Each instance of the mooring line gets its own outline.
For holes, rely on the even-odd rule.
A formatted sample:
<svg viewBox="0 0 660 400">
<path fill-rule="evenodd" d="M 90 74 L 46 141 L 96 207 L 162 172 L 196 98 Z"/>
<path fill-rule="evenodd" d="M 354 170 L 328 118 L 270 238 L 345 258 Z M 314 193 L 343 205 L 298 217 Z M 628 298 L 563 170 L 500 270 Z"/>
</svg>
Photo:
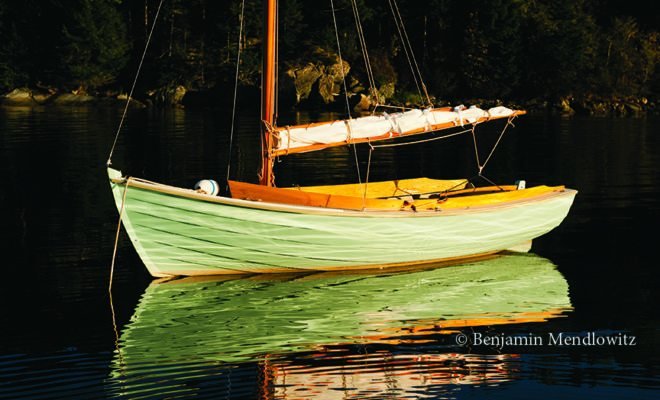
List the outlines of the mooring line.
<svg viewBox="0 0 660 400">
<path fill-rule="evenodd" d="M 111 265 L 110 278 L 108 290 L 111 293 L 113 279 L 117 248 L 118 248 L 118 243 L 122 221 L 123 214 L 125 206 L 125 201 L 130 179 L 132 178 L 128 177 L 125 182 L 125 186 L 122 199 L 122 203 L 119 212 L 119 217 L 113 253 Z"/>
<path fill-rule="evenodd" d="M 111 310 L 113 327 L 115 335 L 115 345 L 117 352 L 119 360 L 119 367 L 120 365 L 119 371 L 123 374 L 124 361 L 123 360 L 123 354 L 119 344 L 120 340 L 118 328 L 117 328 L 115 312 L 113 302 L 112 294 L 110 291 L 109 296 L 110 306 Z"/>
<path fill-rule="evenodd" d="M 148 47 L 151 40 L 158 17 L 164 0 L 161 0 L 156 12 L 149 35 L 139 64 L 132 87 L 127 97 L 127 101 L 116 134 L 108 159 L 106 163 L 106 167 L 109 167 L 111 164 L 111 159 L 119 137 L 120 132 L 122 128 L 128 109 L 142 66 L 144 62 Z"/>
</svg>

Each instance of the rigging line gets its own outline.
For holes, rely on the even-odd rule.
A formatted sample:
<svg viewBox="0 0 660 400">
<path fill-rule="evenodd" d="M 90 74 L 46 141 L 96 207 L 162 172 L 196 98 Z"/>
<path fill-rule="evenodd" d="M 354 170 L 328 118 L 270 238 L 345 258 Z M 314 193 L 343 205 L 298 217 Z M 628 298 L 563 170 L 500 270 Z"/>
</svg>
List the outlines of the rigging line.
<svg viewBox="0 0 660 400">
<path fill-rule="evenodd" d="M 334 4 L 333 0 L 330 0 L 330 2 L 337 43 L 338 54 L 339 62 L 342 74 L 342 78 L 345 92 L 346 103 L 348 115 L 348 120 L 352 119 L 350 111 L 350 106 L 348 97 L 348 93 L 346 85 L 345 72 L 344 70 L 340 44 L 338 31 L 336 17 Z M 366 208 L 364 196 L 364 190 L 363 192 L 361 177 L 357 152 L 357 146 L 353 144 L 354 153 L 355 157 L 358 180 L 360 187 L 361 193 L 363 200 L 363 209 Z"/>
<path fill-rule="evenodd" d="M 375 103 L 374 110 L 379 106 L 379 99 L 374 76 L 367 50 L 366 42 L 357 5 L 355 0 L 351 2 L 353 9 L 353 11 L 360 43 L 361 50 L 363 55 L 363 59 L 365 63 L 365 68 L 370 88 L 371 94 Z"/>
<path fill-rule="evenodd" d="M 392 0 L 389 0 L 391 10 L 394 17 L 394 23 L 396 24 L 396 28 L 399 32 L 399 36 L 403 45 L 403 50 L 406 54 L 406 57 L 408 61 L 408 64 L 413 73 L 413 78 L 417 87 L 417 93 L 419 93 L 419 97 L 423 98 L 422 94 L 422 90 L 419 88 L 419 84 L 417 75 L 415 72 L 412 61 L 410 61 L 410 55 L 407 48 L 411 47 L 410 50 L 412 53 L 412 48 L 410 45 L 410 40 L 408 40 L 408 35 L 405 34 L 405 28 L 403 25 L 403 19 L 401 18 L 401 14 L 399 14 L 399 9 L 396 5 L 396 2 Z"/>
<path fill-rule="evenodd" d="M 365 187 L 363 195 L 363 208 L 366 208 L 366 197 L 368 192 L 368 188 L 370 172 L 371 163 L 372 155 L 375 149 L 373 146 L 370 146 L 368 159 L 366 176 Z M 369 144 L 371 144 L 370 141 Z"/>
<path fill-rule="evenodd" d="M 123 354 L 119 345 L 120 340 L 119 333 L 117 326 L 113 301 L 111 290 L 109 293 L 109 298 L 112 317 L 112 322 L 115 335 L 115 347 L 117 352 L 118 358 L 118 363 L 120 367 L 120 370 L 124 368 L 124 361 Z"/>
<path fill-rule="evenodd" d="M 374 112 L 373 110 L 372 115 L 376 115 L 376 108 L 386 109 L 399 110 L 400 110 L 404 111 L 412 109 L 411 107 L 407 106 L 400 106 L 388 104 L 378 104 L 374 105 Z"/>
<path fill-rule="evenodd" d="M 374 148 L 395 147 L 400 146 L 411 145 L 428 142 L 437 140 L 444 139 L 463 134 L 471 131 L 470 129 L 457 132 L 437 137 L 402 143 L 397 143 L 377 145 L 370 145 Z"/>
<path fill-rule="evenodd" d="M 468 184 L 470 184 L 470 180 L 468 179 L 466 179 L 449 188 L 444 190 L 443 193 L 448 193 L 461 186 L 467 187 Z"/>
<path fill-rule="evenodd" d="M 106 165 L 108 168 L 111 164 L 111 159 L 118 140 L 119 134 L 122 128 L 133 93 L 136 86 L 139 75 L 146 56 L 147 50 L 149 46 L 162 5 L 164 0 L 161 0 L 157 9 L 147 41 L 136 73 L 134 81 L 127 99 L 126 105 L 121 119 L 116 134 Z"/>
<path fill-rule="evenodd" d="M 478 150 L 476 137 L 475 132 L 475 126 L 473 126 L 471 130 L 472 135 L 473 139 L 475 152 L 476 158 L 477 163 L 479 171 L 479 175 L 481 175 L 481 170 L 482 172 L 483 167 L 480 162 L 479 154 Z"/>
<path fill-rule="evenodd" d="M 490 180 L 480 173 L 479 174 L 473 177 L 468 179 L 467 182 L 470 183 L 478 178 L 480 178 L 486 181 L 493 186 L 497 187 L 500 191 L 506 191 L 504 188 Z"/>
<path fill-rule="evenodd" d="M 345 97 L 348 115 L 348 118 L 351 119 L 350 107 L 346 82 L 346 78 L 341 51 L 339 36 L 335 12 L 334 4 L 333 0 L 330 0 L 332 12 L 333 21 L 334 25 L 337 44 L 338 55 L 340 67 L 342 75 L 342 80 L 344 88 L 345 93 Z"/>
<path fill-rule="evenodd" d="M 408 57 L 408 62 L 413 73 L 413 77 L 415 78 L 415 83 L 417 86 L 417 79 L 419 79 L 419 83 L 424 91 L 424 95 L 426 96 L 426 100 L 431 107 L 433 107 L 433 104 L 426 88 L 426 84 L 424 83 L 424 79 L 417 63 L 417 60 L 413 51 L 412 46 L 408 37 L 408 33 L 401 17 L 401 13 L 399 13 L 399 7 L 396 3 L 396 0 L 390 0 L 390 8 L 392 8 L 392 3 L 394 6 L 392 12 L 393 14 L 396 9 L 395 21 L 398 15 L 398 21 L 401 26 L 401 30 L 403 30 L 403 36 L 400 31 L 401 39 L 404 45 L 404 50 L 406 50 L 406 57 Z M 408 56 L 408 51 L 406 48 L 406 42 L 408 46 L 407 48 L 410 49 L 410 56 Z M 421 91 L 418 95 L 423 98 Z M 418 84 L 417 89 L 419 92 L 419 86 Z M 409 61 L 412 57 L 412 63 Z M 416 71 L 417 75 L 414 75 Z M 404 39 L 405 36 L 405 43 Z"/>
<path fill-rule="evenodd" d="M 125 186 L 122 198 L 122 203 L 119 212 L 119 217 L 116 235 L 112 258 L 109 285 L 108 289 L 109 293 L 111 293 L 116 255 L 120 233 L 120 232 L 125 205 L 125 201 L 128 188 L 131 177 L 127 177 L 125 182 Z"/>
<path fill-rule="evenodd" d="M 513 116 L 509 118 L 507 123 L 500 134 L 500 135 L 497 141 L 493 147 L 490 153 L 481 168 L 483 169 L 493 154 L 495 150 L 499 144 L 503 136 L 509 125 L 513 125 L 512 123 L 512 119 L 516 117 L 514 116 Z"/>
<path fill-rule="evenodd" d="M 359 11 L 357 7 L 356 0 L 352 0 L 351 3 L 352 8 L 356 25 L 356 29 L 358 36 L 361 51 L 363 56 L 363 60 L 365 63 L 365 70 L 369 84 L 373 91 L 372 80 L 372 73 L 369 60 L 368 55 L 366 48 L 366 42 L 359 15 Z"/>
<path fill-rule="evenodd" d="M 393 2 L 400 20 L 404 35 L 409 48 L 413 64 L 414 64 L 414 71 L 416 71 L 420 83 L 424 92 L 427 101 L 430 107 L 433 107 L 433 103 L 432 103 L 428 93 L 427 88 L 424 82 L 423 76 L 420 69 L 415 56 L 411 43 L 404 25 L 402 17 L 400 15 L 398 7 L 396 0 L 391 0 Z"/>
<path fill-rule="evenodd" d="M 231 160 L 231 156 L 233 144 L 237 98 L 237 91 L 239 76 L 240 66 L 241 48 L 243 33 L 244 14 L 245 6 L 245 0 L 243 0 L 242 5 L 240 19 L 239 36 L 238 43 L 237 58 L 235 80 L 234 96 L 233 101 L 232 115 L 232 119 L 230 131 L 230 137 L 228 153 L 227 158 L 227 175 L 226 180 L 229 181 L 230 174 Z M 229 185 L 227 181 L 226 191 L 229 191 Z"/>
<path fill-rule="evenodd" d="M 358 157 L 357 150 L 357 146 L 354 142 L 353 147 L 354 153 L 359 186 L 360 188 L 360 192 L 362 200 L 363 210 L 366 209 L 366 188 L 363 188 L 360 170 Z M 367 182 L 368 180 L 368 174 L 367 176 Z"/>
</svg>

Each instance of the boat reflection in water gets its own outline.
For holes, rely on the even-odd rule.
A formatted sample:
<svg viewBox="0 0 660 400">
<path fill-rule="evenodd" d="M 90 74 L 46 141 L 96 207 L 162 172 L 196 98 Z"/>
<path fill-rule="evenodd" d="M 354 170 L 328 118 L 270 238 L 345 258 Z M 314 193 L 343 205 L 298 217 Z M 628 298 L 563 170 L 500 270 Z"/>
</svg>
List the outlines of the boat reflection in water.
<svg viewBox="0 0 660 400">
<path fill-rule="evenodd" d="M 503 381 L 512 379 L 507 367 L 514 354 L 480 355 L 468 354 L 447 338 L 467 327 L 539 322 L 562 315 L 571 308 L 566 280 L 550 261 L 532 254 L 511 254 L 452 267 L 401 272 L 297 275 L 276 276 L 261 275 L 231 279 L 220 277 L 154 281 L 145 291 L 131 320 L 121 332 L 107 387 L 110 395 L 133 397 L 152 396 L 218 395 L 239 397 L 249 394 L 265 398 L 286 398 L 299 397 L 340 398 L 348 392 L 369 396 L 409 396 L 421 386 Z"/>
</svg>

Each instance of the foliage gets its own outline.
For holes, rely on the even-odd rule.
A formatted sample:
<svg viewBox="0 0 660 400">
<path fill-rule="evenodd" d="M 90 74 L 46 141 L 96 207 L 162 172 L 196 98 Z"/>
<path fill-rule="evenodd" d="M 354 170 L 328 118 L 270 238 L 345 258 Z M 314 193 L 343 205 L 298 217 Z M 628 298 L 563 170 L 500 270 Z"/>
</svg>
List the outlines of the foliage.
<svg viewBox="0 0 660 400">
<path fill-rule="evenodd" d="M 522 31 L 526 33 L 524 43 L 524 79 L 529 85 L 528 94 L 565 96 L 577 91 L 589 91 L 587 76 L 591 77 L 591 71 L 596 61 L 595 55 L 598 44 L 598 33 L 594 21 L 583 0 L 556 0 L 552 1 L 532 0 L 527 2 L 523 8 L 523 20 L 525 25 Z"/>
<path fill-rule="evenodd" d="M 601 52 L 605 62 L 600 69 L 602 86 L 603 90 L 618 96 L 642 96 L 648 94 L 649 85 L 660 59 L 660 49 L 658 45 L 658 32 L 646 33 L 641 31 L 636 21 L 630 17 L 615 19 L 611 28 L 605 35 Z"/>
<path fill-rule="evenodd" d="M 398 92 L 420 92 L 418 77 L 410 65 L 419 67 L 429 92 L 439 98 L 521 98 L 554 97 L 596 94 L 603 96 L 651 96 L 660 86 L 658 63 L 660 59 L 659 34 L 653 30 L 660 22 L 647 15 L 621 15 L 622 9 L 615 0 L 429 0 L 327 0 L 280 0 L 280 66 L 299 66 L 308 63 L 335 61 L 340 47 L 342 57 L 351 65 L 351 74 L 365 85 L 368 65 L 364 61 L 361 42 L 365 41 L 377 85 L 396 83 Z M 61 89 L 91 91 L 109 88 L 123 92 L 131 84 L 139 65 L 157 13 L 158 17 L 141 70 L 140 90 L 144 92 L 163 87 L 181 85 L 191 89 L 205 89 L 234 82 L 238 52 L 239 27 L 242 21 L 240 84 L 260 85 L 262 0 L 245 0 L 245 17 L 240 19 L 241 1 L 228 3 L 208 0 L 164 0 L 141 0 L 2 0 L 0 6 L 0 88 L 42 85 Z M 363 37 L 357 34 L 353 4 L 359 12 Z M 393 12 L 401 16 L 405 26 L 397 25 L 392 17 Z"/>
<path fill-rule="evenodd" d="M 61 66 L 64 79 L 58 83 L 62 86 L 75 85 L 82 91 L 99 88 L 112 82 L 126 63 L 128 44 L 125 37 L 125 29 L 113 0 L 80 0 L 71 8 L 65 10 L 65 16 L 62 29 L 62 43 L 57 54 Z"/>
</svg>

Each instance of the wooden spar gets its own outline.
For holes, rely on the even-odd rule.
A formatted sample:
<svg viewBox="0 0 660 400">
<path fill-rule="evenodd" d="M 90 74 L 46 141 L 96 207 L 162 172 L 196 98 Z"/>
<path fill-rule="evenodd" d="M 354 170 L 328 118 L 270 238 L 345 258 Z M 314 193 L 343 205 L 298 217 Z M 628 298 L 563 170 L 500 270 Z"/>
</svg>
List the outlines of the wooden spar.
<svg viewBox="0 0 660 400">
<path fill-rule="evenodd" d="M 272 149 L 270 157 L 314 151 L 340 146 L 352 144 L 367 143 L 407 136 L 415 135 L 459 127 L 456 121 L 449 121 L 443 123 L 430 125 L 425 127 L 404 132 L 391 131 L 375 136 L 360 138 L 352 138 L 348 140 L 329 143 L 318 143 L 305 146 L 290 148 Z M 497 119 L 515 117 L 521 115 L 526 114 L 526 111 L 515 111 L 513 114 L 504 116 L 496 116 L 484 117 L 470 123 L 471 125 Z M 310 128 L 323 125 L 330 124 L 337 121 L 328 121 L 302 125 L 278 128 L 274 130 L 277 131 L 289 130 L 299 128 Z M 441 108 L 436 111 L 448 111 L 452 108 Z"/>
<path fill-rule="evenodd" d="M 276 80 L 277 32 L 277 0 L 266 0 L 265 4 L 264 23 L 262 66 L 262 96 L 261 107 L 262 129 L 262 168 L 260 180 L 260 185 L 273 186 L 273 159 L 271 153 L 273 139 L 269 132 L 269 128 L 275 125 Z"/>
</svg>

